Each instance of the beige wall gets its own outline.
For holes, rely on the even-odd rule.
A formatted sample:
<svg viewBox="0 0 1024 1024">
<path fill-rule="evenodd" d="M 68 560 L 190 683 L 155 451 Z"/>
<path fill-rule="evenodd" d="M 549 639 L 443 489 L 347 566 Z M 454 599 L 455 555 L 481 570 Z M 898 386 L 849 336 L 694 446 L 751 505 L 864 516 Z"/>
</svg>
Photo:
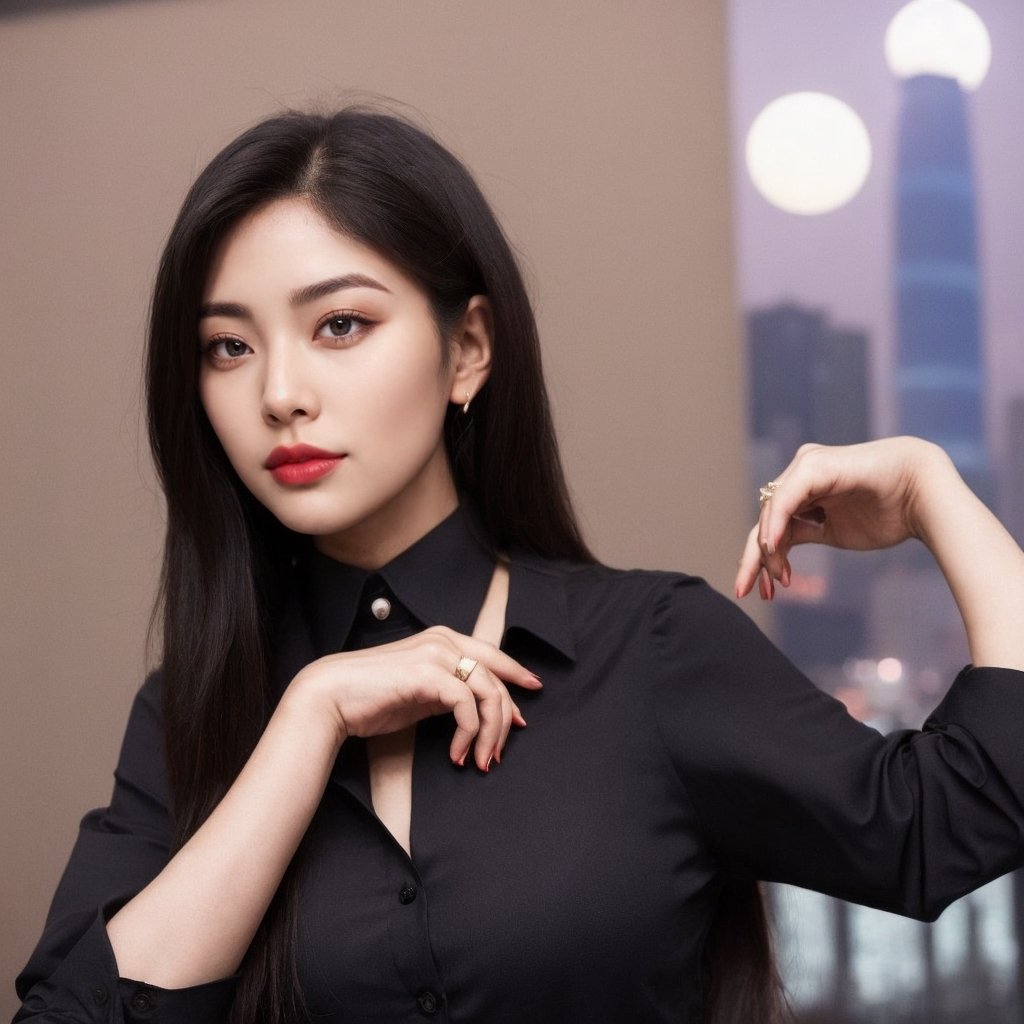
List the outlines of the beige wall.
<svg viewBox="0 0 1024 1024">
<path fill-rule="evenodd" d="M 152 0 L 0 21 L 0 188 L 4 198 L 0 258 L 3 364 L 2 515 L 3 777 L 0 1017 L 14 1010 L 8 982 L 27 957 L 84 809 L 105 801 L 128 702 L 144 671 L 143 639 L 160 543 L 160 505 L 141 443 L 139 365 L 141 329 L 158 248 L 187 185 L 200 166 L 238 129 L 284 105 L 334 104 L 350 95 L 382 94 L 410 104 L 474 168 L 523 256 L 539 313 L 551 387 L 572 485 L 591 538 L 605 561 L 694 570 L 727 587 L 750 505 L 742 491 L 742 399 L 731 281 L 723 11 L 714 0 L 581 0 L 553 3 L 546 0 L 292 0 Z"/>
</svg>

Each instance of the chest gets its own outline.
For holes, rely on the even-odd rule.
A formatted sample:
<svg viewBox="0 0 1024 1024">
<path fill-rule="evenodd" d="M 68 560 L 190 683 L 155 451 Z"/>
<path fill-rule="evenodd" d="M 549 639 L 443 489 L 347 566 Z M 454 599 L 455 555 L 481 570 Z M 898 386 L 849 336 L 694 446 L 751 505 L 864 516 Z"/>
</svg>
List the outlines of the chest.
<svg viewBox="0 0 1024 1024">
<path fill-rule="evenodd" d="M 406 849 L 378 814 L 367 752 L 353 745 L 338 766 L 310 836 L 310 865 L 304 882 L 300 939 L 303 985 L 316 1012 L 345 1008 L 345 1020 L 423 1020 L 418 998 L 428 992 L 450 1021 L 682 1020 L 681 1009 L 694 999 L 692 988 L 713 895 L 713 868 L 651 745 L 626 731 L 612 744 L 599 734 L 610 709 L 547 695 L 524 711 L 530 726 L 512 736 L 502 763 L 486 775 L 447 762 L 451 722 L 434 718 L 418 726 L 408 765 L 408 845 Z"/>
<path fill-rule="evenodd" d="M 369 739 L 366 746 L 370 800 L 374 811 L 383 826 L 406 854 L 410 853 L 412 786 L 412 775 L 415 741 L 415 729 L 407 729 L 399 732 Z"/>
</svg>

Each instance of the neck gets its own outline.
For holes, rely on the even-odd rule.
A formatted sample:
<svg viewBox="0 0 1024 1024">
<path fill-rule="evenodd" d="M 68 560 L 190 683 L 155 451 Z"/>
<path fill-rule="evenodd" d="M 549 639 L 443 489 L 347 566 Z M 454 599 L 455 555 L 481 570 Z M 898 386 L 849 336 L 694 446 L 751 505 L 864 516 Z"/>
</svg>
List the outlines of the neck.
<svg viewBox="0 0 1024 1024">
<path fill-rule="evenodd" d="M 314 537 L 314 544 L 320 552 L 336 560 L 358 568 L 373 571 L 387 564 L 436 527 L 458 507 L 458 497 L 450 473 L 445 472 L 440 479 L 436 479 L 423 488 L 413 487 L 373 515 L 338 534 Z"/>
</svg>

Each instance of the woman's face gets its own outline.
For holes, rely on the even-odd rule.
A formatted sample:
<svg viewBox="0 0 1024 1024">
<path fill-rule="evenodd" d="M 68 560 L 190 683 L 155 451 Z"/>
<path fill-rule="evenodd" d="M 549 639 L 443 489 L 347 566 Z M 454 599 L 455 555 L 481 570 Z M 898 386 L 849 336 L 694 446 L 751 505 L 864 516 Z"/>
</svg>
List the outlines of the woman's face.
<svg viewBox="0 0 1024 1024">
<path fill-rule="evenodd" d="M 483 385 L 489 363 L 489 319 L 484 298 L 474 298 L 452 340 L 450 364 L 443 365 L 438 331 L 426 293 L 400 270 L 372 250 L 334 229 L 303 199 L 273 201 L 242 220 L 224 240 L 209 272 L 200 318 L 200 395 L 210 422 L 237 474 L 253 495 L 289 529 L 314 536 L 320 549 L 342 560 L 372 568 L 389 560 L 443 519 L 457 503 L 441 434 L 448 402 L 463 402 Z"/>
</svg>

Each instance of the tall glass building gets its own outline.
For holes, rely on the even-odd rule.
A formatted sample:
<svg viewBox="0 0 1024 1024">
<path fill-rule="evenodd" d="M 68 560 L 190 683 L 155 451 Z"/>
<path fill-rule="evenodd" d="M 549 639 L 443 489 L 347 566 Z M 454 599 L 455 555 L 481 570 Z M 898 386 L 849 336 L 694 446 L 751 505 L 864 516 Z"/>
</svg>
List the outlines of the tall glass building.
<svg viewBox="0 0 1024 1024">
<path fill-rule="evenodd" d="M 965 96 L 956 78 L 924 73 L 904 80 L 900 120 L 896 196 L 897 404 L 901 432 L 927 437 L 941 444 L 950 453 L 964 478 L 986 502 L 993 503 L 993 485 L 985 438 L 983 359 L 974 187 Z"/>
</svg>

